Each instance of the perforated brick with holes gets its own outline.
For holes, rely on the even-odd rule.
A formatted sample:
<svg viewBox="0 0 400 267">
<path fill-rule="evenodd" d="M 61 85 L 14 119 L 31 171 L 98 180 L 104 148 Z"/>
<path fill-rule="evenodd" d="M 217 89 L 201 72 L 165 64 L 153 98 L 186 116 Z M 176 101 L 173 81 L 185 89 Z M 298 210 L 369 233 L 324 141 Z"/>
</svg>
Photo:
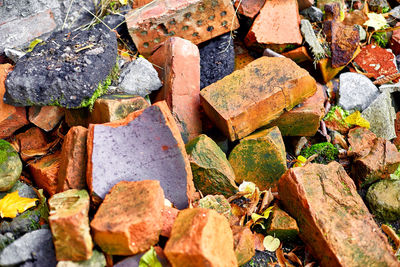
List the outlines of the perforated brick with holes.
<svg viewBox="0 0 400 267">
<path fill-rule="evenodd" d="M 174 35 L 191 41 L 196 44 L 206 41 L 224 33 L 237 29 L 239 25 L 233 6 L 230 0 L 191 0 L 187 1 L 179 0 L 156 0 L 151 3 L 141 8 L 133 10 L 125 16 L 130 34 L 140 54 L 149 55 L 163 42 Z"/>
</svg>

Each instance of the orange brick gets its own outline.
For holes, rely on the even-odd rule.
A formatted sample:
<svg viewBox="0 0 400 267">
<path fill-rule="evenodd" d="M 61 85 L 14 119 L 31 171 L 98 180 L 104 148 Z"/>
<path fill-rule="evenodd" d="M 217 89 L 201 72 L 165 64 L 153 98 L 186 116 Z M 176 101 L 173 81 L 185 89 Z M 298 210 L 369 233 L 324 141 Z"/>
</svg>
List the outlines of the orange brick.
<svg viewBox="0 0 400 267">
<path fill-rule="evenodd" d="M 34 180 L 36 184 L 39 188 L 43 188 L 50 196 L 54 195 L 56 193 L 58 181 L 57 177 L 60 164 L 60 154 L 58 150 L 56 153 L 45 156 L 38 160 L 32 160 L 29 162 L 29 169 Z"/>
<path fill-rule="evenodd" d="M 44 107 L 37 106 L 33 106 L 29 108 L 29 121 L 45 131 L 51 131 L 61 120 L 64 115 L 64 111 L 62 108 L 55 106 L 42 106 Z"/>
<path fill-rule="evenodd" d="M 243 0 L 239 1 L 236 1 L 235 4 L 235 8 L 237 8 L 238 13 L 251 19 L 254 19 L 260 11 L 263 6 L 265 2 L 265 0 Z"/>
<path fill-rule="evenodd" d="M 47 139 L 43 131 L 37 127 L 33 127 L 22 133 L 21 133 L 15 136 L 16 140 L 19 146 L 19 150 L 22 160 L 26 161 L 31 158 L 32 158 L 32 154 L 36 154 L 34 152 L 39 150 L 43 148 L 48 144 Z"/>
</svg>

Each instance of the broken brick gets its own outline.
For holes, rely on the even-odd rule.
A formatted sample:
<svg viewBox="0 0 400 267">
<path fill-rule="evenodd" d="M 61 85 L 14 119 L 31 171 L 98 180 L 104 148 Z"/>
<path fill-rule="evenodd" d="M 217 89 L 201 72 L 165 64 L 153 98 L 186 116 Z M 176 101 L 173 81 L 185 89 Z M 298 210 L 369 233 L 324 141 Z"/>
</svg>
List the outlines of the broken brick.
<svg viewBox="0 0 400 267">
<path fill-rule="evenodd" d="M 163 224 L 162 229 L 160 235 L 167 237 L 170 237 L 173 225 L 178 215 L 179 211 L 178 209 L 172 207 L 164 206 L 163 210 L 162 211 Z"/>
<path fill-rule="evenodd" d="M 238 28 L 239 24 L 235 14 L 234 8 L 230 0 L 222 0 L 218 1 L 212 0 L 192 0 L 183 2 L 172 0 L 156 0 L 151 3 L 141 8 L 135 9 L 129 12 L 126 16 L 127 27 L 132 38 L 139 52 L 144 55 L 148 56 L 159 46 L 170 37 L 175 36 L 186 39 L 196 44 L 206 41 L 222 34 Z"/>
<path fill-rule="evenodd" d="M 234 244 L 232 231 L 226 218 L 213 210 L 198 208 L 186 209 L 181 211 L 176 219 L 172 229 L 171 235 L 165 247 L 164 252 L 172 266 L 190 266 L 194 267 L 213 266 L 229 267 L 238 265 L 234 249 Z"/>
<path fill-rule="evenodd" d="M 314 5 L 314 0 L 297 0 L 298 2 L 299 9 L 300 11 L 304 9 L 308 8 Z"/>
<path fill-rule="evenodd" d="M 397 30 L 394 30 L 391 38 L 389 42 L 389 45 L 395 55 L 396 55 L 400 54 L 400 29 L 395 29 Z M 395 27 L 399 27 L 400 26 L 400 22 L 397 22 L 395 26 Z"/>
<path fill-rule="evenodd" d="M 300 47 L 299 47 L 290 51 L 281 54 L 284 56 L 291 59 L 298 64 L 304 62 L 308 61 L 313 62 L 313 59 L 309 54 L 306 48 L 307 47 L 302 46 Z"/>
<path fill-rule="evenodd" d="M 275 237 L 282 241 L 290 241 L 295 239 L 299 233 L 299 229 L 296 220 L 291 217 L 291 216 L 281 209 L 274 205 L 272 213 L 270 223 L 267 229 L 267 234 Z"/>
<path fill-rule="evenodd" d="M 32 158 L 32 152 L 34 152 L 44 147 L 48 144 L 47 139 L 43 131 L 37 127 L 32 127 L 26 131 L 17 135 L 16 135 L 15 139 L 19 146 L 19 152 L 22 159 L 22 160 L 26 161 L 31 158 Z"/>
<path fill-rule="evenodd" d="M 364 157 L 368 155 L 372 149 L 375 143 L 375 141 L 377 137 L 374 133 L 367 129 L 362 127 L 356 127 L 352 129 L 351 129 L 348 134 L 348 141 L 350 145 L 350 148 L 348 152 L 349 156 L 362 157 Z"/>
<path fill-rule="evenodd" d="M 89 209 L 89 194 L 84 190 L 80 190 L 73 189 L 53 195 L 49 200 L 50 213 L 49 220 L 50 227 L 52 232 L 57 261 L 81 261 L 88 260 L 92 255 L 93 242 L 90 234 L 89 219 L 88 215 Z"/>
<path fill-rule="evenodd" d="M 108 254 L 115 255 L 131 255 L 147 251 L 149 248 L 157 243 L 163 226 L 162 210 L 164 207 L 164 194 L 159 181 L 151 180 L 142 180 L 144 181 L 133 182 L 123 181 L 116 184 L 106 196 L 96 213 L 90 224 L 93 232 L 94 241 Z"/>
<path fill-rule="evenodd" d="M 210 85 L 201 91 L 200 96 L 201 104 L 205 112 L 208 116 L 225 135 L 232 141 L 242 138 L 246 136 L 258 128 L 266 125 L 278 117 L 286 110 L 290 110 L 308 97 L 312 96 L 316 91 L 316 83 L 309 73 L 295 64 L 292 60 L 285 58 L 262 57 L 249 64 L 244 68 L 236 71 L 215 83 Z"/>
<path fill-rule="evenodd" d="M 286 209 L 297 221 L 300 231 L 299 235 L 310 247 L 312 253 L 322 266 L 399 266 L 398 262 L 386 237 L 381 231 L 356 190 L 354 183 L 340 164 L 336 162 L 332 162 L 327 165 L 317 164 L 308 164 L 303 167 L 291 168 L 282 176 L 279 182 L 279 196 Z"/>
<path fill-rule="evenodd" d="M 70 129 L 64 138 L 64 142 L 61 150 L 60 161 L 60 166 L 58 174 L 58 181 L 57 192 L 61 192 L 70 189 L 86 189 L 86 169 L 87 153 L 86 148 L 87 134 L 88 130 L 85 128 L 80 126 L 76 126 L 71 128 Z"/>
<path fill-rule="evenodd" d="M 48 132 L 52 130 L 61 120 L 64 115 L 64 112 L 62 108 L 55 106 L 33 106 L 29 108 L 29 121 L 38 127 Z"/>
<path fill-rule="evenodd" d="M 253 20 L 257 15 L 260 11 L 263 6 L 264 6 L 265 2 L 265 0 L 242 0 L 240 1 L 235 1 L 235 7 L 237 10 L 238 14 L 245 16 Z"/>
<path fill-rule="evenodd" d="M 233 233 L 234 243 L 234 249 L 238 263 L 239 267 L 243 265 L 247 262 L 251 260 L 251 259 L 255 254 L 255 239 L 254 235 L 251 230 L 247 227 L 239 226 L 235 225 L 231 227 Z"/>
<path fill-rule="evenodd" d="M 400 148 L 400 112 L 397 112 L 396 114 L 395 125 L 396 137 L 393 141 L 393 142 L 399 150 Z"/>
</svg>

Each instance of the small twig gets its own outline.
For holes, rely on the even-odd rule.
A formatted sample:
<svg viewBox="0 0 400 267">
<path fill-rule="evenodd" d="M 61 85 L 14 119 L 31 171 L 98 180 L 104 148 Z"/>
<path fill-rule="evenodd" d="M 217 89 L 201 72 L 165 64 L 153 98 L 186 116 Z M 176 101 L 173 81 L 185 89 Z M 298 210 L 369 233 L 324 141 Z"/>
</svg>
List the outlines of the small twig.
<svg viewBox="0 0 400 267">
<path fill-rule="evenodd" d="M 89 45 L 82 47 L 76 50 L 75 49 L 75 53 L 77 53 L 83 50 L 91 48 L 95 45 L 92 44 L 89 44 Z"/>
<path fill-rule="evenodd" d="M 69 13 L 71 9 L 72 5 L 74 1 L 75 0 L 71 0 L 70 3 L 69 7 L 68 8 L 67 13 L 64 20 L 62 28 L 63 31 L 68 17 L 69 15 Z"/>
</svg>

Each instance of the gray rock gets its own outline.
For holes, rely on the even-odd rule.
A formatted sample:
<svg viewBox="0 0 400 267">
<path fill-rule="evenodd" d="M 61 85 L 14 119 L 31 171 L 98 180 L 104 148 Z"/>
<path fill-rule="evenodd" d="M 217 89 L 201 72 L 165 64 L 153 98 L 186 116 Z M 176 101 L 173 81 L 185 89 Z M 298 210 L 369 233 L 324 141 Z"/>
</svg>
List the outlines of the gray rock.
<svg viewBox="0 0 400 267">
<path fill-rule="evenodd" d="M 17 181 L 13 187 L 9 190 L 6 192 L 0 192 L 0 199 L 2 199 L 6 194 L 14 192 L 18 190 L 18 193 L 20 197 L 31 198 L 36 198 L 38 197 L 32 186 L 31 186 L 19 181 Z"/>
<path fill-rule="evenodd" d="M 93 253 L 91 258 L 85 261 L 76 262 L 70 261 L 60 261 L 57 263 L 57 267 L 102 267 L 106 266 L 106 260 L 104 254 L 96 250 L 93 250 Z"/>
<path fill-rule="evenodd" d="M 400 6 L 397 6 L 390 11 L 390 16 L 391 16 L 397 19 L 400 19 Z"/>
<path fill-rule="evenodd" d="M 379 91 L 372 81 L 363 75 L 361 74 L 348 72 L 340 75 L 339 77 L 340 81 L 339 94 L 338 105 L 344 109 L 350 111 L 358 110 L 362 111 L 368 107 L 379 95 Z"/>
<path fill-rule="evenodd" d="M 9 266 L 13 265 L 22 264 L 21 266 L 49 267 L 56 266 L 56 261 L 54 247 L 53 245 L 51 231 L 47 229 L 42 229 L 34 231 L 28 233 L 16 240 L 2 251 L 0 255 L 0 266 Z"/>
<path fill-rule="evenodd" d="M 65 107 L 72 108 L 81 106 L 83 102 L 91 98 L 100 83 L 104 81 L 109 74 L 112 68 L 116 64 L 117 48 L 117 42 L 116 35 L 112 32 L 96 28 L 86 31 L 79 31 L 71 32 L 66 30 L 53 33 L 43 44 L 36 45 L 32 52 L 28 53 L 16 63 L 14 70 L 8 76 L 6 82 L 6 87 L 5 102 L 9 104 L 22 106 L 39 105 L 59 105 Z"/>
<path fill-rule="evenodd" d="M 369 188 L 366 196 L 369 206 L 373 213 L 375 215 L 385 220 L 391 221 L 399 219 L 400 215 L 400 180 L 381 180 L 374 184 Z"/>
<path fill-rule="evenodd" d="M 309 45 L 311 50 L 313 54 L 314 59 L 317 61 L 325 57 L 325 51 L 320 43 L 317 38 L 311 24 L 308 20 L 303 19 L 302 21 L 301 19 L 301 32 L 304 38 L 306 43 Z"/>
<path fill-rule="evenodd" d="M 383 9 L 386 8 L 390 8 L 389 4 L 388 4 L 387 0 L 369 0 L 368 3 L 369 8 L 372 12 L 381 13 L 382 13 Z"/>
<path fill-rule="evenodd" d="M 362 41 L 366 40 L 367 34 L 365 30 L 362 26 L 358 25 L 356 25 L 354 26 L 358 29 L 359 33 L 360 41 Z"/>
<path fill-rule="evenodd" d="M 119 86 L 122 91 L 128 94 L 138 95 L 144 97 L 149 94 L 153 91 L 160 89 L 162 85 L 157 72 L 149 61 L 139 56 L 137 59 L 125 65 L 121 72 L 119 83 Z"/>
<path fill-rule="evenodd" d="M 369 107 L 362 112 L 362 116 L 370 122 L 370 130 L 378 136 L 388 140 L 390 140 L 396 137 L 394 122 L 396 117 L 395 111 L 392 105 L 392 102 L 390 94 L 388 91 L 385 91 L 376 98 Z"/>
<path fill-rule="evenodd" d="M 1 251 L 15 240 L 15 239 L 12 233 L 8 233 L 4 234 L 0 234 L 0 254 L 1 252 Z"/>
<path fill-rule="evenodd" d="M 310 7 L 305 9 L 300 12 L 300 14 L 310 19 L 311 22 L 321 22 L 323 18 L 323 12 L 318 8 L 314 6 L 312 6 Z"/>
<path fill-rule="evenodd" d="M 27 53 L 24 52 L 16 49 L 9 48 L 5 48 L 4 53 L 5 51 L 5 55 L 15 63 L 23 56 Z"/>
<path fill-rule="evenodd" d="M 0 142 L 0 191 L 7 191 L 11 189 L 15 184 L 19 178 L 21 174 L 22 170 L 22 162 L 19 155 L 11 145 L 6 141 L 1 139 Z"/>
</svg>

